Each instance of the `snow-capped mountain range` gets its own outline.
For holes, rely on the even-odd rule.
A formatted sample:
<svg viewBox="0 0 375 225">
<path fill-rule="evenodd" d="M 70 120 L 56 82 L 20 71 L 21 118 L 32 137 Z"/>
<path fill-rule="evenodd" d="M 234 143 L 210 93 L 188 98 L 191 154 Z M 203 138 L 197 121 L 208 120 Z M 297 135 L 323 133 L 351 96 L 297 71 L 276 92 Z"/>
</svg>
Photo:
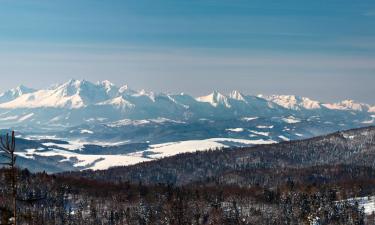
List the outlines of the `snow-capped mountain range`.
<svg viewBox="0 0 375 225">
<path fill-rule="evenodd" d="M 71 80 L 65 83 L 52 86 L 48 89 L 36 90 L 22 86 L 10 90 L 0 94 L 0 129 L 15 129 L 20 137 L 33 142 L 32 146 L 22 145 L 20 157 L 38 164 L 35 168 L 40 168 L 52 171 L 59 171 L 69 169 L 103 169 L 117 165 L 125 165 L 175 154 L 182 152 L 229 146 L 240 146 L 275 142 L 305 138 L 345 129 L 375 125 L 375 106 L 347 100 L 337 103 L 323 103 L 308 98 L 291 95 L 254 96 L 242 94 L 237 90 L 225 95 L 216 91 L 208 95 L 196 98 L 184 93 L 178 94 L 157 93 L 133 90 L 126 86 L 118 87 L 108 81 L 94 83 L 83 80 Z"/>
<path fill-rule="evenodd" d="M 257 114 L 264 115 L 265 112 L 274 114 L 283 113 L 287 111 L 299 114 L 306 113 L 312 111 L 350 111 L 367 114 L 375 113 L 375 107 L 368 104 L 358 103 L 348 99 L 338 103 L 323 103 L 304 97 L 300 97 L 292 95 L 252 96 L 242 94 L 238 91 L 234 91 L 227 95 L 215 91 L 209 95 L 196 98 L 183 93 L 175 95 L 162 93 L 158 94 L 151 92 L 130 90 L 127 86 L 118 87 L 108 81 L 93 83 L 83 80 L 70 80 L 67 82 L 59 85 L 55 85 L 48 89 L 36 90 L 22 86 L 10 90 L 0 94 L 0 107 L 2 117 L 13 115 L 8 119 L 17 125 L 17 118 L 22 118 L 22 110 L 28 113 L 34 109 L 33 115 L 27 120 L 22 120 L 23 123 L 31 123 L 51 125 L 51 122 L 64 121 L 76 125 L 78 124 L 74 121 L 70 121 L 68 117 L 60 118 L 55 118 L 51 121 L 43 120 L 37 116 L 44 110 L 55 109 L 72 111 L 84 109 L 88 111 L 102 110 L 109 107 L 113 110 L 113 114 L 120 114 L 124 119 L 125 117 L 141 119 L 150 118 L 157 118 L 162 116 L 171 117 L 184 120 L 201 117 L 231 117 L 241 115 L 252 115 Z M 18 115 L 13 114 L 16 110 Z M 85 119 L 85 115 L 80 115 Z M 108 117 L 113 117 L 113 115 L 108 115 Z M 222 114 L 224 110 L 226 113 Z"/>
</svg>

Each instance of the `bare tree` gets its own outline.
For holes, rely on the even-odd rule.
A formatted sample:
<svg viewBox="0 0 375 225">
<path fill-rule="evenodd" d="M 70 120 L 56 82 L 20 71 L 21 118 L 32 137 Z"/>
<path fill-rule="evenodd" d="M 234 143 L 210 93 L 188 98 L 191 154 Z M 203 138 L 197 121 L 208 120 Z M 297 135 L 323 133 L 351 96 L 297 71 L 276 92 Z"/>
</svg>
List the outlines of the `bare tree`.
<svg viewBox="0 0 375 225">
<path fill-rule="evenodd" d="M 2 136 L 0 136 L 0 150 L 4 152 L 1 156 L 5 157 L 7 160 L 7 162 L 1 164 L 8 166 L 9 166 L 10 170 L 10 178 L 12 195 L 13 205 L 13 220 L 14 218 L 13 224 L 16 225 L 17 223 L 17 172 L 16 165 L 15 144 L 15 134 L 12 130 L 12 134 L 10 138 L 8 133 L 7 133 L 4 140 Z"/>
</svg>

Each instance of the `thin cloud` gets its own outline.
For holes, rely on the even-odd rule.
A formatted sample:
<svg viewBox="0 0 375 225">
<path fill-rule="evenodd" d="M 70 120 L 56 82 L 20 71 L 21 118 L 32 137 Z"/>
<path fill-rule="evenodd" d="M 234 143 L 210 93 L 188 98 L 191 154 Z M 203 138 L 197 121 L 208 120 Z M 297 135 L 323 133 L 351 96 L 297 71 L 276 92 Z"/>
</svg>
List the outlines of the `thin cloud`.
<svg viewBox="0 0 375 225">
<path fill-rule="evenodd" d="M 364 13 L 364 16 L 371 17 L 375 16 L 375 10 L 371 10 L 373 11 L 368 11 Z"/>
</svg>

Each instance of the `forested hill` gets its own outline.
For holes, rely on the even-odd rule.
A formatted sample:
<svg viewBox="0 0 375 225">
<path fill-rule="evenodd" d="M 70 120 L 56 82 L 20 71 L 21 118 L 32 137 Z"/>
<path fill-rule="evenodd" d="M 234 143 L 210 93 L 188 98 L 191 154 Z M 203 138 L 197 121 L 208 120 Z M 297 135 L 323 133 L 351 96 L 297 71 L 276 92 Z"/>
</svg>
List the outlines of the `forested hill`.
<svg viewBox="0 0 375 225">
<path fill-rule="evenodd" d="M 18 205 L 18 224 L 74 224 L 91 225 L 95 224 L 126 225 L 227 225 L 240 224 L 244 225 L 317 224 L 334 225 L 343 224 L 347 225 L 374 224 L 373 205 L 371 196 L 375 196 L 375 168 L 373 164 L 375 157 L 375 127 L 346 131 L 311 139 L 249 148 L 231 149 L 185 154 L 128 167 L 121 167 L 100 171 L 75 172 L 49 175 L 45 173 L 30 173 L 27 169 L 18 171 L 17 201 Z M 9 179 L 9 170 L 1 169 L 0 174 L 0 210 L 1 224 L 7 224 L 12 214 L 12 191 Z M 365 210 L 361 206 L 372 207 Z"/>
<path fill-rule="evenodd" d="M 251 147 L 210 151 L 182 154 L 172 157 L 166 158 L 156 161 L 143 163 L 133 166 L 112 168 L 108 170 L 100 171 L 88 171 L 69 173 L 63 175 L 71 175 L 119 183 L 124 182 L 151 184 L 166 183 L 180 185 L 187 184 L 193 182 L 216 182 L 233 183 L 247 185 L 273 183 L 270 181 L 276 182 L 281 173 L 287 174 L 292 173 L 292 169 L 307 169 L 314 168 L 318 170 L 320 166 L 328 166 L 332 168 L 336 165 L 343 165 L 345 170 L 352 170 L 359 167 L 368 167 L 370 170 L 375 167 L 375 127 L 371 127 L 349 130 L 304 140 L 285 142 L 274 144 Z"/>
</svg>

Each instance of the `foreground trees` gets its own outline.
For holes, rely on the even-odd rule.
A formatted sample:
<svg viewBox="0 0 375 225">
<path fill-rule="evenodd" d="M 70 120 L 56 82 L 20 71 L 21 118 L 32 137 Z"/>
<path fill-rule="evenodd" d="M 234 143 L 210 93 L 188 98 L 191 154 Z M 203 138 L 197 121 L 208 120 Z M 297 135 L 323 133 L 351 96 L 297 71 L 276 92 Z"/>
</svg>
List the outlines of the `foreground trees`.
<svg viewBox="0 0 375 225">
<path fill-rule="evenodd" d="M 15 142 L 15 134 L 13 130 L 10 139 L 8 132 L 5 137 L 5 140 L 1 135 L 0 138 L 0 150 L 4 153 L 0 155 L 5 158 L 6 162 L 0 164 L 2 164 L 9 167 L 10 184 L 11 188 L 11 193 L 13 205 L 13 216 L 12 221 L 14 225 L 18 224 L 17 223 L 17 171 L 16 167 Z"/>
<path fill-rule="evenodd" d="M 362 191 L 356 184 L 349 184 L 354 180 L 350 179 L 335 181 L 325 184 L 317 182 L 316 184 L 289 180 L 281 185 L 270 188 L 260 186 L 248 187 L 240 187 L 231 185 L 193 184 L 179 187 L 165 184 L 149 185 L 124 183 L 120 184 L 114 184 L 78 178 L 49 175 L 44 173 L 32 174 L 26 170 L 18 171 L 19 184 L 18 189 L 18 224 L 53 224 L 92 225 L 99 224 L 122 225 L 218 225 L 222 224 L 226 225 L 249 224 L 260 225 L 277 224 L 309 224 L 314 221 L 318 224 L 330 225 L 345 224 L 360 225 L 365 224 L 366 219 L 364 213 L 355 202 L 346 202 L 341 200 L 361 194 L 375 193 L 374 186 L 371 182 L 372 178 L 361 181 Z M 0 189 L 0 208 L 5 209 L 9 208 L 10 197 L 2 185 Z M 5 178 L 6 170 L 0 170 L 1 183 Z M 34 201 L 37 197 L 45 194 L 44 198 Z"/>
<path fill-rule="evenodd" d="M 361 141 L 361 148 L 350 140 L 335 135 L 323 140 L 310 139 L 310 140 L 244 149 L 231 149 L 201 153 L 184 154 L 158 161 L 122 168 L 116 168 L 106 171 L 91 171 L 50 175 L 43 173 L 31 173 L 27 170 L 17 169 L 9 163 L 15 163 L 15 149 L 14 132 L 11 137 L 5 136 L 2 146 L 8 168 L 0 168 L 0 212 L 1 224 L 10 224 L 9 218 L 14 217 L 18 225 L 61 225 L 65 224 L 80 225 L 210 225 L 251 225 L 288 225 L 292 224 L 315 225 L 354 225 L 373 224 L 373 216 L 366 215 L 355 201 L 344 201 L 354 197 L 375 195 L 375 171 L 374 167 L 355 164 L 335 164 L 337 158 L 342 157 L 338 153 L 346 153 L 346 157 L 357 154 L 358 160 L 365 158 L 357 153 L 363 151 L 368 153 L 373 151 L 375 144 L 368 131 Z M 337 145 L 330 144 L 332 139 L 339 141 Z M 329 156 L 330 162 L 323 156 Z M 16 182 L 12 182 L 12 173 Z M 15 212 L 13 205 L 17 205 Z"/>
</svg>

